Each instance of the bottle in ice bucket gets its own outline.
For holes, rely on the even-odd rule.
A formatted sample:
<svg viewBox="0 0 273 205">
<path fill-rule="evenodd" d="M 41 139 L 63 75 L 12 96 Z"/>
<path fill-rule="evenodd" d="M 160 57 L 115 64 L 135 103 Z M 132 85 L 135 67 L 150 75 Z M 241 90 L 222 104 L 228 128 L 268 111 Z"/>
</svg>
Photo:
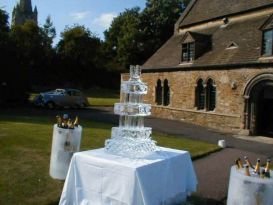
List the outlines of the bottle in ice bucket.
<svg viewBox="0 0 273 205">
<path fill-rule="evenodd" d="M 262 169 L 262 171 L 260 175 L 260 178 L 265 178 L 265 169 Z"/>
<path fill-rule="evenodd" d="M 63 128 L 67 129 L 68 127 L 68 121 L 69 117 L 68 114 L 64 114 L 63 116 L 62 123 L 62 128 Z"/>
<path fill-rule="evenodd" d="M 238 161 L 238 159 L 235 160 L 236 169 L 239 170 L 240 168 Z"/>
<path fill-rule="evenodd" d="M 249 165 L 246 165 L 245 168 L 245 175 L 247 176 L 251 176 L 249 170 Z"/>
<path fill-rule="evenodd" d="M 79 123 L 79 117 L 77 115 L 74 122 L 74 127 L 78 127 Z"/>
<path fill-rule="evenodd" d="M 254 169 L 253 165 L 252 164 L 248 158 L 247 156 L 244 157 L 246 165 L 250 166 L 248 167 Z"/>
<path fill-rule="evenodd" d="M 265 177 L 270 178 L 270 163 L 271 161 L 268 157 L 265 169 Z"/>
<path fill-rule="evenodd" d="M 57 126 L 60 127 L 62 126 L 62 119 L 58 114 L 56 117 L 57 122 Z"/>
<path fill-rule="evenodd" d="M 258 157 L 254 171 L 254 173 L 259 175 L 260 173 L 260 160 Z"/>
<path fill-rule="evenodd" d="M 71 119 L 69 117 L 68 121 L 67 125 L 68 123 L 68 128 L 70 129 L 74 129 L 74 125 Z"/>
<path fill-rule="evenodd" d="M 238 169 L 242 169 L 243 168 L 242 163 L 240 158 L 239 158 L 235 160 L 236 168 Z"/>
</svg>

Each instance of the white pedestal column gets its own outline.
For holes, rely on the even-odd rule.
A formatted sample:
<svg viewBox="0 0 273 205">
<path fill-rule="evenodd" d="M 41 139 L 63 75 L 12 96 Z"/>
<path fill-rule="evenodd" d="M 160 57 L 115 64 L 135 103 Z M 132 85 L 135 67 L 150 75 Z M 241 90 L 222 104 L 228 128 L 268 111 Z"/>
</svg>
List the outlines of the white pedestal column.
<svg viewBox="0 0 273 205">
<path fill-rule="evenodd" d="M 51 150 L 50 169 L 49 173 L 52 178 L 57 179 L 64 180 L 66 177 L 70 162 L 72 157 L 75 152 L 79 152 L 80 150 L 81 139 L 82 131 L 82 127 L 80 126 L 76 127 L 73 129 L 67 129 L 59 128 L 55 123 L 53 130 L 52 148 Z"/>
</svg>

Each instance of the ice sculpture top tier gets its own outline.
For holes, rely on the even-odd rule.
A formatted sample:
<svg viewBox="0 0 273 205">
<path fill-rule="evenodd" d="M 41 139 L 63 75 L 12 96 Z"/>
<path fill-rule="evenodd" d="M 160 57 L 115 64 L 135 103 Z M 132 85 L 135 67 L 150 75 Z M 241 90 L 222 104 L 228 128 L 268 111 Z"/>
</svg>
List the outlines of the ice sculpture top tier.
<svg viewBox="0 0 273 205">
<path fill-rule="evenodd" d="M 140 80 L 141 70 L 140 66 L 130 66 L 130 77 L 129 81 L 124 81 L 121 83 L 121 87 L 122 103 L 116 103 L 114 109 L 114 113 L 119 115 L 138 116 L 147 116 L 151 114 L 150 109 L 151 111 L 151 105 L 142 103 L 142 96 L 146 94 L 148 90 L 148 86 Z"/>
<path fill-rule="evenodd" d="M 130 66 L 130 77 L 129 81 L 123 81 L 121 84 L 121 92 L 127 94 L 138 94 L 140 95 L 147 94 L 148 87 L 147 86 L 147 85 L 140 80 L 141 70 L 140 66 Z"/>
<path fill-rule="evenodd" d="M 106 140 L 105 145 L 106 150 L 110 153 L 126 157 L 135 158 L 140 158 L 145 156 L 157 150 L 156 142 L 151 139 L 151 131 L 152 129 L 148 127 L 144 127 L 144 117 L 151 114 L 151 105 L 143 103 L 143 95 L 147 94 L 148 88 L 146 84 L 142 82 L 140 78 L 141 74 L 141 70 L 140 66 L 130 66 L 130 80 L 121 82 L 121 103 L 116 103 L 114 107 L 114 113 L 120 115 L 119 127 L 113 127 L 112 132 L 111 139 Z"/>
</svg>

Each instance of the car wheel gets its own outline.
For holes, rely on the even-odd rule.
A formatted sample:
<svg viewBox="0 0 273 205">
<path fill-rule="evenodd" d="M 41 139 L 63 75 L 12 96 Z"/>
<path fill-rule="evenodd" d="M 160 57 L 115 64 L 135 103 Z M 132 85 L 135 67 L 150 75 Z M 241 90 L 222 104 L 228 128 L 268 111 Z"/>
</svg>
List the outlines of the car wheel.
<svg viewBox="0 0 273 205">
<path fill-rule="evenodd" d="M 78 109 L 80 109 L 84 106 L 81 104 L 76 104 L 75 108 Z"/>
<path fill-rule="evenodd" d="M 49 102 L 46 104 L 47 108 L 52 109 L 56 108 L 55 107 L 55 106 L 54 102 L 50 102 L 52 101 Z"/>
</svg>

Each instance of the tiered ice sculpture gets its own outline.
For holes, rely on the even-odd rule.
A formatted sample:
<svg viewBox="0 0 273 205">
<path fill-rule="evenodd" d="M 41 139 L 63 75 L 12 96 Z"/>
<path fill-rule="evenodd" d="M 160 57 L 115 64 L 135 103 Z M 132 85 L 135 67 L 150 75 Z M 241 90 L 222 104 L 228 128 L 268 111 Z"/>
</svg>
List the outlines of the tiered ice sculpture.
<svg viewBox="0 0 273 205">
<path fill-rule="evenodd" d="M 151 114 L 151 105 L 142 103 L 143 99 L 142 100 L 143 95 L 147 94 L 147 85 L 140 80 L 141 70 L 140 66 L 130 66 L 130 77 L 129 81 L 125 81 L 121 82 L 121 103 L 116 103 L 114 107 L 114 113 L 120 115 L 119 127 L 113 127 L 112 130 L 111 139 L 105 140 L 105 147 L 107 151 L 113 154 L 131 158 L 141 158 L 148 155 L 157 150 L 156 142 L 151 139 L 152 128 L 148 127 L 144 127 L 144 117 Z"/>
</svg>

